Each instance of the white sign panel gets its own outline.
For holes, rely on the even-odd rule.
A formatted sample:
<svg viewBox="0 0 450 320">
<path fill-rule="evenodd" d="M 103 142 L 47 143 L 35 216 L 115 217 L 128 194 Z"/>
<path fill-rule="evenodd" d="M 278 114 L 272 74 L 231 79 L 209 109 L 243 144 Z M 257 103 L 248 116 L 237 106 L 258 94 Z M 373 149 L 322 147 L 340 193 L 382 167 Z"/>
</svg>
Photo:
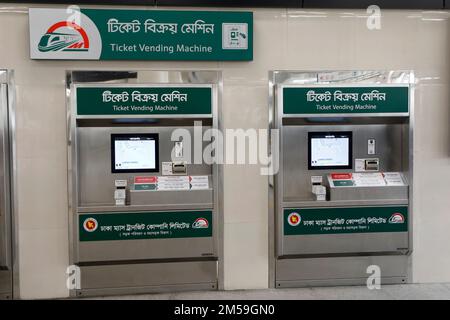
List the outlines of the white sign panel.
<svg viewBox="0 0 450 320">
<path fill-rule="evenodd" d="M 62 59 L 69 60 L 73 59 L 82 60 L 99 60 L 102 50 L 102 43 L 100 34 L 98 29 L 92 20 L 83 13 L 69 9 L 57 9 L 29 8 L 29 15 L 30 39 L 30 55 L 31 59 Z"/>
</svg>

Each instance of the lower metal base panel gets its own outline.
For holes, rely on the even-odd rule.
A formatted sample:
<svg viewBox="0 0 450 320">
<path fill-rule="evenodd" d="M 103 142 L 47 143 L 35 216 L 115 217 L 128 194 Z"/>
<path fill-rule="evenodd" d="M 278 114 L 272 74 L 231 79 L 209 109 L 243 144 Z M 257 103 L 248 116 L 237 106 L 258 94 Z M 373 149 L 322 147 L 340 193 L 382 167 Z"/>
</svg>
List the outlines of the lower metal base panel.
<svg viewBox="0 0 450 320">
<path fill-rule="evenodd" d="M 12 299 L 12 275 L 11 271 L 7 270 L 0 270 L 0 300 L 11 299 Z"/>
<path fill-rule="evenodd" d="M 70 295 L 83 296 L 119 295 L 130 294 L 200 290 L 217 290 L 217 261 L 196 261 L 194 262 L 177 262 L 122 264 L 118 265 L 106 265 L 84 266 L 80 267 L 81 271 L 81 289 L 72 291 Z"/>
<path fill-rule="evenodd" d="M 372 265 L 379 266 L 381 279 L 381 284 L 395 284 L 408 282 L 408 256 L 392 256 L 363 256 L 341 257 L 302 258 L 294 259 L 278 259 L 276 262 L 276 288 L 302 287 L 323 286 L 350 285 L 366 285 L 368 277 L 373 273 L 367 273 L 367 268 Z"/>
</svg>

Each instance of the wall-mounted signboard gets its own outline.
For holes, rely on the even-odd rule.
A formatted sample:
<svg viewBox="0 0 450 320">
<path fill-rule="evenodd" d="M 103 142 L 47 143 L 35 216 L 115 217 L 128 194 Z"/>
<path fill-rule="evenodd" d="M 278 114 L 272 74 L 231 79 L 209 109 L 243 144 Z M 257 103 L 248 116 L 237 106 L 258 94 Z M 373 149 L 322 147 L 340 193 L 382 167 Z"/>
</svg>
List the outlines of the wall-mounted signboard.
<svg viewBox="0 0 450 320">
<path fill-rule="evenodd" d="M 29 8 L 30 42 L 30 55 L 32 59 L 58 60 L 201 60 L 224 61 L 249 61 L 253 59 L 253 12 L 206 11 L 128 10 L 85 9 L 75 12 L 65 9 Z"/>
</svg>

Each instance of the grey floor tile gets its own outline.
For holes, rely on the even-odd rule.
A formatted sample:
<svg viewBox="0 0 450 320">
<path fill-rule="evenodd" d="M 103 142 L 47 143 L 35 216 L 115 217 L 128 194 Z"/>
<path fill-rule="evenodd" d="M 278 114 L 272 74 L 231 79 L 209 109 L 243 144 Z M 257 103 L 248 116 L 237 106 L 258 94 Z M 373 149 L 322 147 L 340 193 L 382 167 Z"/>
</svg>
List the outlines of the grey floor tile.
<svg viewBox="0 0 450 320">
<path fill-rule="evenodd" d="M 319 287 L 309 288 L 275 289 L 253 290 L 219 291 L 186 292 L 174 293 L 148 294 L 137 295 L 117 296 L 92 298 L 95 299 L 122 299 L 126 300 L 130 299 L 141 300 L 208 300 L 212 299 L 219 300 L 304 300 L 385 300 L 403 300 L 426 299 L 450 299 L 450 284 L 444 283 L 436 284 L 418 284 L 396 285 L 384 285 L 378 290 L 370 290 L 364 286 Z"/>
<path fill-rule="evenodd" d="M 316 299 L 325 300 L 388 300 L 392 299 L 390 295 L 386 292 L 386 288 L 382 287 L 379 289 L 375 289 L 371 290 L 364 286 L 345 286 L 341 287 L 322 287 L 313 289 L 314 293 Z"/>
<path fill-rule="evenodd" d="M 408 285 L 403 285 L 389 286 L 389 290 L 387 291 L 392 297 L 392 299 L 401 300 L 414 300 L 443 299 L 447 300 L 450 299 L 450 287 L 445 284 L 412 284 Z"/>
</svg>

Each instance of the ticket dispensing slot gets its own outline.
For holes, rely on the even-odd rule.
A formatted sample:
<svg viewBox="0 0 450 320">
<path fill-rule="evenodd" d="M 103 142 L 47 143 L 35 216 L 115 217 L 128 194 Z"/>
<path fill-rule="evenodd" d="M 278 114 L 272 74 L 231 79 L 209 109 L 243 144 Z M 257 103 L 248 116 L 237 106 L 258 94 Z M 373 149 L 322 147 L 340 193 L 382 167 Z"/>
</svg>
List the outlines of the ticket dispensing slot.
<svg viewBox="0 0 450 320">
<path fill-rule="evenodd" d="M 172 166 L 172 170 L 173 174 L 176 174 L 183 175 L 187 174 L 187 168 L 186 163 L 182 162 L 173 162 Z"/>
<path fill-rule="evenodd" d="M 365 162 L 365 170 L 368 171 L 379 171 L 379 159 L 366 159 Z"/>
<path fill-rule="evenodd" d="M 410 86 L 414 78 L 410 72 L 389 72 L 373 75 L 369 71 L 329 73 L 341 80 L 321 82 L 320 73 L 310 72 L 276 72 L 271 75 L 275 99 L 273 128 L 280 130 L 280 168 L 272 185 L 274 204 L 274 286 L 279 287 L 348 284 L 364 284 L 367 277 L 366 267 L 377 263 L 384 271 L 382 283 L 402 283 L 408 280 L 408 263 L 410 248 L 410 236 L 411 212 L 410 208 L 411 186 L 412 129 L 409 122 Z M 394 83 L 378 83 L 395 79 Z M 374 77 L 374 83 L 369 82 Z"/>
</svg>

